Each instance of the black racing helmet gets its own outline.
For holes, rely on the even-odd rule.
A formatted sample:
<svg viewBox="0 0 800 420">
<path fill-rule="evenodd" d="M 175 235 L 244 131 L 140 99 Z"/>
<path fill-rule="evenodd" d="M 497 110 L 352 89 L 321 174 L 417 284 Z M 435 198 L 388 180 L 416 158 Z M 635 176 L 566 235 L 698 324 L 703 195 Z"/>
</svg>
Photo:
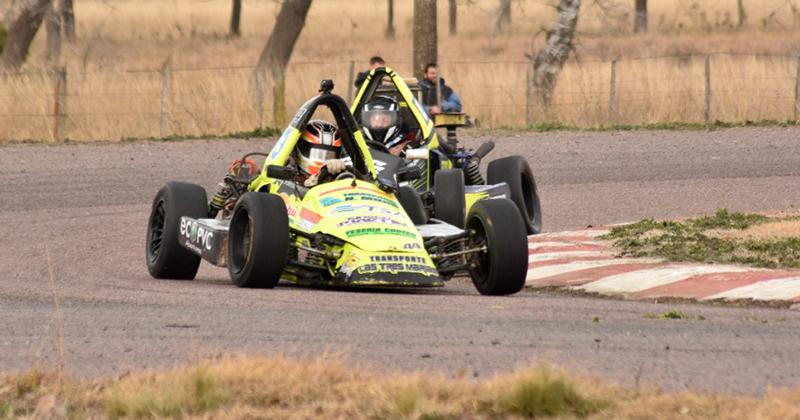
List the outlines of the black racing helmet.
<svg viewBox="0 0 800 420">
<path fill-rule="evenodd" d="M 402 122 L 399 102 L 392 97 L 384 95 L 380 95 L 374 97 L 364 105 L 361 115 L 361 121 L 365 134 L 370 140 L 382 143 L 389 147 L 393 146 L 402 139 L 398 136 Z"/>
</svg>

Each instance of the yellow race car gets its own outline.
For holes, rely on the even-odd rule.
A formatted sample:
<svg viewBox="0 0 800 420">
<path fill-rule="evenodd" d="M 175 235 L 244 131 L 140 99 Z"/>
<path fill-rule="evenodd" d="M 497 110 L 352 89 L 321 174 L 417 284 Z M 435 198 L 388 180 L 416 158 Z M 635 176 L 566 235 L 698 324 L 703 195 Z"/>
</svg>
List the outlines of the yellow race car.
<svg viewBox="0 0 800 420">
<path fill-rule="evenodd" d="M 153 202 L 147 230 L 146 247 L 147 268 L 153 277 L 167 279 L 194 279 L 202 258 L 217 266 L 227 266 L 230 277 L 237 286 L 271 288 L 283 280 L 299 284 L 372 287 L 420 287 L 441 286 L 457 272 L 468 272 L 480 294 L 503 295 L 517 293 L 524 286 L 528 265 L 528 248 L 523 221 L 514 204 L 508 199 L 485 200 L 472 205 L 463 228 L 430 218 L 421 224 L 414 222 L 405 209 L 420 206 L 418 194 L 399 194 L 399 183 L 412 182 L 420 176 L 420 169 L 400 159 L 383 164 L 390 166 L 383 176 L 378 172 L 359 126 L 342 98 L 332 93 L 333 82 L 323 81 L 320 94 L 306 102 L 299 110 L 270 153 L 250 153 L 225 179 L 222 192 L 209 201 L 203 186 L 171 181 L 159 190 Z M 319 107 L 327 108 L 334 117 L 348 161 L 347 170 L 334 177 L 322 169 L 317 185 L 308 188 L 296 181 L 296 168 L 287 164 L 303 129 Z M 251 155 L 261 155 L 265 158 L 260 172 L 251 174 L 241 168 Z"/>
</svg>

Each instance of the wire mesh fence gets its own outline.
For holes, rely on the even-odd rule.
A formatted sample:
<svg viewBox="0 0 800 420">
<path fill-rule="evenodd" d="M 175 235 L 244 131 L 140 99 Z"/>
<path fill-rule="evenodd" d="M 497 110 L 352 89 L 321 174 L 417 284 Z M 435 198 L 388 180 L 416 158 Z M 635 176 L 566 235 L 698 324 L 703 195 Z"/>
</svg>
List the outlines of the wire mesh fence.
<svg viewBox="0 0 800 420">
<path fill-rule="evenodd" d="M 539 98 L 529 61 L 482 62 L 454 61 L 441 63 L 443 76 L 462 98 L 465 112 L 478 119 L 484 127 L 517 127 L 546 122 L 585 127 L 615 124 L 638 124 L 664 122 L 709 123 L 714 121 L 733 122 L 768 120 L 797 120 L 800 109 L 800 57 L 775 55 L 712 54 L 697 56 L 646 57 L 609 61 L 571 61 L 563 69 L 551 101 L 545 105 Z M 357 68 L 353 62 L 297 62 L 290 65 L 285 81 L 286 115 L 275 113 L 274 83 L 266 70 L 253 66 L 183 68 L 166 65 L 158 69 L 111 70 L 84 72 L 63 70 L 39 71 L 0 75 L 0 139 L 86 140 L 199 135 L 219 135 L 268 127 L 282 127 L 295 109 L 316 92 L 320 79 L 333 79 L 337 82 L 336 92 L 349 98 L 356 94 L 352 85 Z M 411 75 L 410 63 L 393 63 L 400 74 Z"/>
</svg>

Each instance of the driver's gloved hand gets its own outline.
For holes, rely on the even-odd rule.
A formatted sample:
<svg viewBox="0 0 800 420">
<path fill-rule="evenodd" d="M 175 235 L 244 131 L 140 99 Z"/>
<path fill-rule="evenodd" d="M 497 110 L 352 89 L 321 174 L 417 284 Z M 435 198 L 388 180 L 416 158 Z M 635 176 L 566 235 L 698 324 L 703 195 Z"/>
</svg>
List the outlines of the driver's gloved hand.
<svg viewBox="0 0 800 420">
<path fill-rule="evenodd" d="M 315 186 L 318 182 L 318 174 L 314 174 L 310 176 L 304 181 L 304 186 L 308 188 Z"/>
<path fill-rule="evenodd" d="M 330 159 L 325 161 L 324 166 L 326 166 L 328 173 L 333 174 L 331 175 L 336 175 L 346 170 L 346 165 L 344 161 L 339 159 Z"/>
</svg>

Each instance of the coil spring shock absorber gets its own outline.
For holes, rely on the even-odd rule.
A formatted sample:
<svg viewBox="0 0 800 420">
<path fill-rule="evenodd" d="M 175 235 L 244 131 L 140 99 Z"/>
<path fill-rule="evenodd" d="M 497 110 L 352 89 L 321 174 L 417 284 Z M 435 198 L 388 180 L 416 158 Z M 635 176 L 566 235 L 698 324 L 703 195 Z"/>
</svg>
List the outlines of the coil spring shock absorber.
<svg viewBox="0 0 800 420">
<path fill-rule="evenodd" d="M 212 199 L 209 204 L 211 217 L 216 217 L 217 213 L 224 208 L 226 200 L 230 197 L 231 193 L 229 185 L 225 182 L 221 182 L 217 185 L 217 189 Z"/>
<path fill-rule="evenodd" d="M 481 174 L 479 164 L 476 160 L 471 159 L 466 162 L 464 166 L 465 184 L 470 185 L 482 185 L 485 183 L 484 179 Z"/>
</svg>

